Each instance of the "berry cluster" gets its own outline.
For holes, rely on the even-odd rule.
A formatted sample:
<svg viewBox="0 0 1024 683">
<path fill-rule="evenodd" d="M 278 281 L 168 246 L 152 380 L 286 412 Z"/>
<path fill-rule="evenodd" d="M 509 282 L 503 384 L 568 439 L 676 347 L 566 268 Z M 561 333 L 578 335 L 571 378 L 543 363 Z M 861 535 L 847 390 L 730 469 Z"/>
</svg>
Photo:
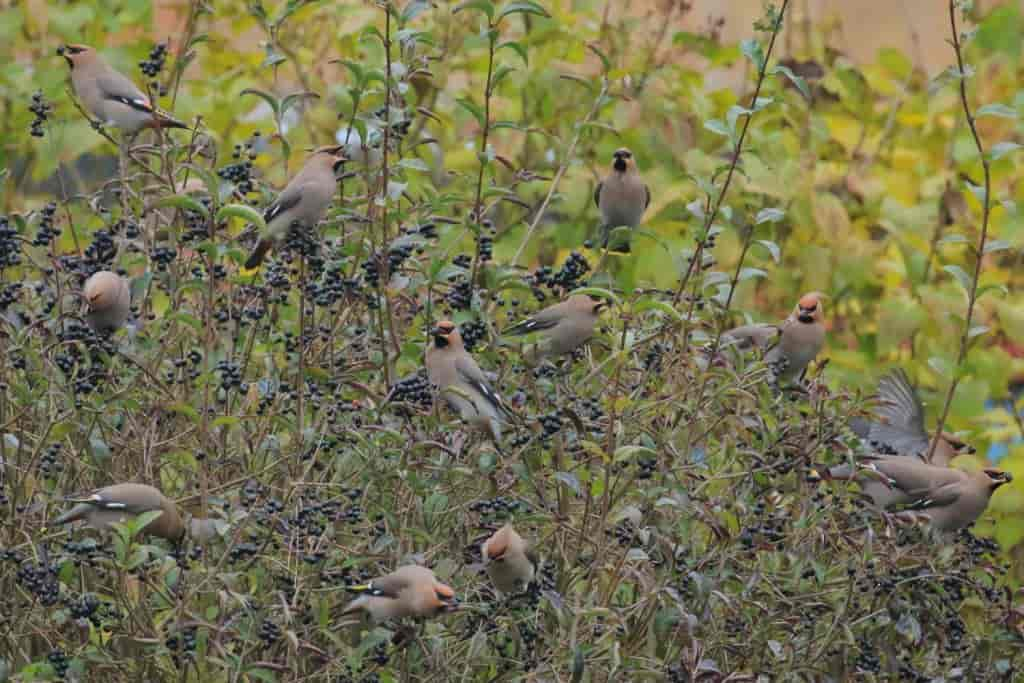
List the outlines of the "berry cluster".
<svg viewBox="0 0 1024 683">
<path fill-rule="evenodd" d="M 40 211 L 40 219 L 33 245 L 44 247 L 49 246 L 54 239 L 61 234 L 61 230 L 54 225 L 54 218 L 56 213 L 57 207 L 56 203 L 50 202 Z"/>
<path fill-rule="evenodd" d="M 399 403 L 410 403 L 428 407 L 432 404 L 433 396 L 431 385 L 426 376 L 425 372 L 421 371 L 401 379 L 394 384 L 389 395 L 389 401 Z"/>
<path fill-rule="evenodd" d="M 34 137 L 44 137 L 44 132 L 43 127 L 53 110 L 52 106 L 44 97 L 42 91 L 36 91 L 32 97 L 32 103 L 29 107 L 29 110 L 35 117 L 31 125 L 31 135 Z"/>
<path fill-rule="evenodd" d="M 167 42 L 161 42 L 156 44 L 152 49 L 147 60 L 139 61 L 139 66 L 143 74 L 150 79 L 154 79 L 163 70 L 167 56 L 167 50 L 168 46 Z M 151 84 L 152 89 L 158 92 L 161 96 L 166 94 L 154 80 Z"/>
<path fill-rule="evenodd" d="M 255 180 L 253 176 L 254 164 L 257 154 L 254 148 L 255 139 L 261 134 L 257 131 L 253 133 L 253 138 L 243 144 L 235 144 L 232 156 L 236 161 L 232 164 L 223 167 L 216 172 L 219 177 L 235 185 L 235 191 L 243 197 L 255 190 Z"/>
<path fill-rule="evenodd" d="M 16 266 L 21 263 L 20 242 L 16 228 L 5 215 L 0 215 L 0 269 Z"/>
<path fill-rule="evenodd" d="M 459 326 L 460 334 L 466 351 L 472 352 L 476 347 L 487 335 L 487 329 L 483 322 L 477 319 L 463 323 Z"/>
</svg>

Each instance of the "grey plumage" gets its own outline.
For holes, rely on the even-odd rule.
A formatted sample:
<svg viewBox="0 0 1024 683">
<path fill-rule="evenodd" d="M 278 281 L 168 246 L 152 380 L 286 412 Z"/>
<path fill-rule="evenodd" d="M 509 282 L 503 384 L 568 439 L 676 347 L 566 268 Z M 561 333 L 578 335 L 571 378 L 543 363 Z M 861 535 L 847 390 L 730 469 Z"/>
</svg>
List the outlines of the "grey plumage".
<svg viewBox="0 0 1024 683">
<path fill-rule="evenodd" d="M 500 442 L 503 423 L 514 419 L 514 415 L 491 385 L 471 355 L 466 351 L 457 328 L 449 321 L 441 321 L 432 332 L 432 339 L 425 356 L 425 363 L 429 379 L 452 410 L 459 414 L 463 420 L 488 432 L 496 443 Z"/>
<path fill-rule="evenodd" d="M 72 87 L 84 107 L 102 124 L 112 126 L 128 134 L 133 134 L 145 128 L 187 128 L 188 126 L 155 107 L 147 96 L 128 78 L 109 65 L 93 48 L 83 45 L 64 45 L 57 52 L 66 59 L 71 70 Z"/>
<path fill-rule="evenodd" d="M 648 187 L 641 178 L 634 158 L 630 150 L 622 148 L 614 152 L 611 172 L 598 184 L 594 194 L 594 201 L 601 214 L 601 237 L 603 246 L 607 247 L 612 230 L 624 226 L 635 229 L 639 226 L 645 211 L 650 203 L 651 195 Z"/>
<path fill-rule="evenodd" d="M 486 540 L 480 548 L 487 574 L 500 593 L 509 594 L 523 591 L 533 579 L 536 571 L 537 558 L 526 542 L 509 523 L 505 525 Z"/>
<path fill-rule="evenodd" d="M 771 370 L 776 382 L 787 383 L 799 378 L 824 345 L 825 336 L 822 295 L 815 291 L 801 297 L 793 312 L 781 325 L 755 324 L 737 327 L 722 334 L 722 348 L 759 348 L 765 350 L 765 360 Z"/>
<path fill-rule="evenodd" d="M 953 531 L 970 526 L 984 511 L 994 490 L 1013 480 L 1010 474 L 997 469 L 987 469 L 971 472 L 927 464 L 915 456 L 870 456 L 860 460 L 855 468 L 845 464 L 828 469 L 828 477 L 832 479 L 855 479 L 877 508 L 883 510 L 901 507 L 908 510 L 922 511 L 937 531 Z"/>
<path fill-rule="evenodd" d="M 592 336 L 602 308 L 607 305 L 602 301 L 596 301 L 585 295 L 573 295 L 567 299 L 544 309 L 506 329 L 504 335 L 519 335 L 539 333 L 544 337 L 545 343 L 536 348 L 535 355 L 539 357 L 567 354 L 571 352 L 588 341 Z"/>
<path fill-rule="evenodd" d="M 925 456 L 930 448 L 931 437 L 925 428 L 923 404 L 903 369 L 896 369 L 881 378 L 876 395 L 879 403 L 874 412 L 876 419 L 869 420 L 860 418 L 850 421 L 852 430 L 873 447 L 885 453 L 904 456 Z M 973 453 L 975 450 L 953 435 L 944 432 L 939 438 L 930 463 L 939 466 L 947 466 L 951 460 L 961 453 Z"/>
<path fill-rule="evenodd" d="M 310 231 L 322 219 L 337 190 L 336 170 L 345 159 L 340 146 L 330 146 L 317 149 L 308 157 L 302 168 L 291 180 L 277 198 L 264 212 L 265 231 L 261 234 L 258 244 L 245 263 L 245 268 L 252 269 L 259 266 L 271 248 L 286 237 L 293 224 Z"/>
<path fill-rule="evenodd" d="M 343 614 L 362 612 L 368 615 L 373 623 L 409 617 L 432 617 L 456 608 L 458 604 L 453 588 L 437 580 L 431 569 L 415 565 L 406 565 L 391 573 L 373 580 L 366 585 L 349 587 L 349 592 L 363 593 L 344 608 Z"/>
<path fill-rule="evenodd" d="M 185 533 L 185 527 L 175 505 L 157 489 L 149 485 L 133 483 L 123 483 L 102 488 L 82 497 L 67 499 L 76 505 L 53 521 L 53 525 L 61 525 L 84 519 L 90 526 L 105 531 L 114 523 L 122 523 L 128 519 L 152 511 L 160 510 L 162 514 L 147 524 L 142 531 L 147 534 L 178 542 Z"/>
<path fill-rule="evenodd" d="M 110 333 L 121 327 L 129 317 L 131 308 L 131 296 L 129 284 L 123 277 L 110 271 L 99 271 L 91 276 L 83 286 L 82 295 L 87 307 L 85 318 L 88 325 L 98 333 Z"/>
</svg>

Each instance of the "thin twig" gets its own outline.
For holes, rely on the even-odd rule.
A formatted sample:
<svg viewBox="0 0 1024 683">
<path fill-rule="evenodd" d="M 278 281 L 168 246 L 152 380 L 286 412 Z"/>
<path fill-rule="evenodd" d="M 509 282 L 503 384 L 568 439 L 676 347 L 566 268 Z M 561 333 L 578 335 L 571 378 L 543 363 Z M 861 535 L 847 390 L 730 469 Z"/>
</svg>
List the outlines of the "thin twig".
<svg viewBox="0 0 1024 683">
<path fill-rule="evenodd" d="M 960 98 L 965 117 L 981 161 L 984 177 L 984 195 L 982 199 L 982 222 L 978 244 L 976 249 L 974 270 L 968 295 L 967 311 L 957 357 L 956 369 L 945 398 L 943 409 L 937 424 L 929 450 L 927 460 L 930 462 L 942 434 L 961 375 L 960 371 L 966 359 L 971 335 L 972 323 L 977 297 L 978 284 L 980 277 L 988 234 L 990 211 L 990 198 L 991 188 L 990 163 L 979 135 L 967 96 L 965 67 L 963 61 L 960 38 L 957 27 L 955 14 L 957 0 L 949 0 L 949 14 L 952 37 L 952 44 L 957 58 Z"/>
</svg>

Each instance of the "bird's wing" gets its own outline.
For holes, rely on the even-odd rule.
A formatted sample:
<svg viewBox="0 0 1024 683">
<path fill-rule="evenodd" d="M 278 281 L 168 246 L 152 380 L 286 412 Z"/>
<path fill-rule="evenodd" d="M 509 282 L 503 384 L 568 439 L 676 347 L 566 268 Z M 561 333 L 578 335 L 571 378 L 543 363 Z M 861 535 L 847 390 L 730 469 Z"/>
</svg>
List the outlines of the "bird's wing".
<svg viewBox="0 0 1024 683">
<path fill-rule="evenodd" d="M 644 207 L 645 211 L 649 206 L 651 201 L 651 194 L 649 186 L 648 187 L 645 183 L 644 187 L 645 197 L 645 203 Z"/>
<path fill-rule="evenodd" d="M 504 335 L 521 335 L 543 330 L 550 329 L 556 326 L 563 316 L 561 308 L 563 304 L 558 304 L 544 309 L 536 313 L 532 316 L 510 327 L 504 331 Z"/>
<path fill-rule="evenodd" d="M 507 417 L 514 417 L 514 415 L 504 403 L 500 396 L 491 386 L 475 361 L 467 355 L 456 360 L 455 365 L 459 377 L 482 396 L 502 414 Z"/>
<path fill-rule="evenodd" d="M 303 183 L 297 184 L 288 184 L 273 203 L 265 209 L 264 216 L 264 221 L 269 224 L 275 218 L 298 204 L 301 200 L 304 187 Z"/>
<path fill-rule="evenodd" d="M 154 109 L 148 98 L 133 82 L 122 74 L 111 70 L 97 78 L 97 84 L 104 98 L 117 101 L 142 112 L 153 113 Z"/>
<path fill-rule="evenodd" d="M 871 423 L 867 438 L 873 445 L 885 447 L 900 455 L 916 455 L 927 450 L 930 440 L 924 426 L 923 407 L 906 374 L 901 368 L 880 379 L 878 393 L 881 404 L 875 412 L 880 419 Z"/>
<path fill-rule="evenodd" d="M 771 324 L 753 324 L 735 328 L 723 334 L 723 340 L 732 341 L 730 345 L 742 349 L 754 347 L 769 348 L 776 343 L 781 332 L 781 328 Z"/>
<path fill-rule="evenodd" d="M 535 548 L 531 545 L 527 544 L 525 548 L 525 554 L 527 558 L 534 567 L 539 574 L 540 569 L 539 556 Z"/>
<path fill-rule="evenodd" d="M 595 189 L 593 197 L 595 205 L 600 209 L 600 196 L 603 186 L 603 181 L 598 183 Z"/>
<path fill-rule="evenodd" d="M 927 491 L 911 491 L 910 494 L 918 499 L 907 507 L 911 509 L 922 510 L 938 507 L 943 507 L 954 504 L 960 497 L 962 493 L 963 481 L 954 481 Z"/>
</svg>

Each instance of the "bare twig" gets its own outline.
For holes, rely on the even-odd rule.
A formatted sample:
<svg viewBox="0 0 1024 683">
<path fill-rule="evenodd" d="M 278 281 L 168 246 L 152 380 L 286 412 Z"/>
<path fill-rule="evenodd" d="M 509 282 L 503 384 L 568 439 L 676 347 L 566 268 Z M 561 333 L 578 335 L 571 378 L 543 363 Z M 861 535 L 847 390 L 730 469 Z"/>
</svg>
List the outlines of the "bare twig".
<svg viewBox="0 0 1024 683">
<path fill-rule="evenodd" d="M 955 393 L 961 378 L 960 371 L 966 359 L 972 330 L 972 323 L 977 297 L 978 287 L 988 235 L 990 212 L 990 198 L 991 188 L 990 163 L 976 127 L 975 118 L 971 110 L 966 91 L 966 76 L 962 53 L 961 39 L 957 29 L 956 16 L 957 0 L 950 0 L 948 8 L 952 37 L 952 45 L 956 55 L 958 71 L 960 98 L 966 121 L 970 130 L 982 164 L 984 179 L 982 205 L 982 221 L 978 244 L 976 248 L 974 270 L 970 285 L 966 315 L 957 357 L 956 370 L 947 391 L 942 412 L 937 424 L 928 453 L 928 462 L 932 458 L 945 425 Z"/>
</svg>

